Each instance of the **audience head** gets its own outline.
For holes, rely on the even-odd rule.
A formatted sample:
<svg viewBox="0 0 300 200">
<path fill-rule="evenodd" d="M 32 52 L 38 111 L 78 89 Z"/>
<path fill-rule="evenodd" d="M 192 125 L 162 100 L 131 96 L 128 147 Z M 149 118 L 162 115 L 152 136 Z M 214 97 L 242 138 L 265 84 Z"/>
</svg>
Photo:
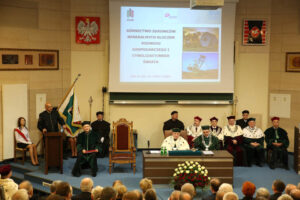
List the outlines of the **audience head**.
<svg viewBox="0 0 300 200">
<path fill-rule="evenodd" d="M 267 191 L 269 190 L 263 187 L 261 187 L 257 189 L 256 193 L 256 197 L 263 197 L 267 199 L 269 199 L 270 195 L 269 191 Z"/>
<path fill-rule="evenodd" d="M 91 192 L 93 188 L 93 184 L 94 184 L 92 179 L 90 178 L 83 178 L 80 185 L 80 188 L 82 192 Z"/>
<path fill-rule="evenodd" d="M 224 195 L 223 200 L 239 200 L 238 195 L 236 193 L 232 192 L 228 192 Z"/>
<path fill-rule="evenodd" d="M 243 112 L 242 110 L 242 116 L 244 120 L 247 120 L 249 116 L 250 112 L 248 110 L 244 110 Z"/>
<path fill-rule="evenodd" d="M 117 199 L 122 199 L 124 194 L 128 191 L 127 190 L 126 186 L 122 185 L 119 185 L 114 188 L 116 190 L 117 194 Z"/>
<path fill-rule="evenodd" d="M 123 196 L 123 199 L 121 200 L 138 200 L 139 198 L 137 192 L 133 191 L 128 191 L 130 192 L 126 192 Z"/>
<path fill-rule="evenodd" d="M 231 184 L 226 183 L 222 183 L 219 188 L 219 191 L 226 193 L 229 192 L 233 192 L 233 188 Z"/>
<path fill-rule="evenodd" d="M 49 102 L 45 104 L 45 109 L 47 112 L 51 112 L 53 109 L 53 107 Z"/>
<path fill-rule="evenodd" d="M 138 198 L 138 200 L 143 200 L 143 195 L 140 191 L 136 189 L 137 190 L 133 190 L 134 194 L 135 192 Z"/>
<path fill-rule="evenodd" d="M 178 119 L 178 112 L 176 111 L 172 111 L 171 114 L 171 118 L 174 120 Z"/>
<path fill-rule="evenodd" d="M 19 189 L 25 189 L 27 192 L 30 199 L 33 195 L 33 189 L 32 184 L 28 181 L 24 181 L 19 184 Z"/>
<path fill-rule="evenodd" d="M 193 198 L 194 197 L 196 193 L 195 188 L 191 183 L 185 183 L 181 188 L 181 192 L 185 192 L 189 194 L 191 194 L 189 195 Z"/>
<path fill-rule="evenodd" d="M 179 200 L 192 200 L 192 198 L 190 194 L 186 192 L 181 192 L 179 198 Z"/>
<path fill-rule="evenodd" d="M 157 200 L 157 196 L 155 190 L 153 189 L 148 189 L 145 194 L 144 197 L 145 200 Z"/>
<path fill-rule="evenodd" d="M 45 199 L 48 200 L 65 200 L 65 198 L 59 195 L 55 194 L 51 194 Z"/>
<path fill-rule="evenodd" d="M 254 195 L 256 188 L 256 187 L 252 182 L 248 181 L 246 181 L 245 183 L 244 181 L 242 188 L 242 192 L 245 196 L 250 197 L 252 197 Z"/>
<path fill-rule="evenodd" d="M 10 177 L 12 176 L 12 172 L 11 165 L 7 164 L 9 165 L 5 165 L 1 167 L 0 166 L 0 171 L 1 179 L 11 178 Z"/>
<path fill-rule="evenodd" d="M 122 181 L 120 180 L 115 180 L 112 185 L 113 189 L 114 188 L 119 185 L 123 185 Z"/>
<path fill-rule="evenodd" d="M 285 188 L 285 193 L 289 195 L 290 195 L 290 193 L 292 190 L 297 188 L 297 186 L 293 184 L 287 184 Z"/>
<path fill-rule="evenodd" d="M 72 190 L 70 184 L 66 182 L 59 182 L 61 183 L 57 184 L 56 190 L 56 194 L 61 196 L 65 198 L 66 199 L 71 199 L 72 195 Z"/>
<path fill-rule="evenodd" d="M 55 182 L 54 180 L 50 186 L 50 190 L 51 194 L 55 194 L 57 185 L 63 181 L 60 180 L 56 180 Z"/>
<path fill-rule="evenodd" d="M 229 116 L 227 117 L 229 125 L 233 126 L 234 124 L 235 126 L 235 116 Z"/>
<path fill-rule="evenodd" d="M 97 186 L 93 188 L 91 194 L 92 199 L 95 200 L 100 200 L 101 195 L 103 188 L 104 187 L 98 186 Z"/>
<path fill-rule="evenodd" d="M 273 127 L 278 128 L 279 127 L 279 123 L 280 119 L 279 117 L 275 117 L 271 118 L 271 119 Z"/>
<path fill-rule="evenodd" d="M 286 194 L 284 194 L 280 196 L 277 200 L 293 200 L 293 199 L 290 195 Z"/>
<path fill-rule="evenodd" d="M 11 199 L 12 200 L 29 200 L 29 197 L 27 191 L 24 189 L 20 189 L 16 192 L 15 192 Z"/>
<path fill-rule="evenodd" d="M 97 119 L 98 120 L 103 120 L 104 112 L 99 111 L 96 113 Z"/>
<path fill-rule="evenodd" d="M 293 199 L 296 200 L 300 200 L 300 190 L 298 189 L 293 189 L 290 194 Z"/>
<path fill-rule="evenodd" d="M 226 192 L 222 191 L 219 190 L 216 194 L 216 198 L 214 199 L 219 200 L 223 200 L 223 198 L 225 194 L 225 193 Z"/>
<path fill-rule="evenodd" d="M 181 192 L 177 190 L 176 190 L 172 192 L 169 198 L 169 200 L 179 200 L 179 197 Z"/>
<path fill-rule="evenodd" d="M 201 119 L 199 116 L 195 116 L 194 119 L 194 124 L 195 126 L 199 126 L 201 121 L 202 121 L 202 117 Z"/>
<path fill-rule="evenodd" d="M 102 188 L 104 189 L 102 190 L 100 199 L 103 200 L 115 200 L 117 195 L 115 190 L 111 187 L 104 187 L 106 188 Z"/>
<path fill-rule="evenodd" d="M 216 193 L 218 191 L 221 184 L 221 183 L 220 179 L 216 178 L 212 178 L 210 182 L 210 188 L 212 192 L 212 193 Z"/>
<path fill-rule="evenodd" d="M 285 189 L 285 184 L 280 180 L 275 180 L 272 185 L 272 190 L 276 193 L 282 193 Z"/>
<path fill-rule="evenodd" d="M 143 178 L 140 182 L 139 184 L 140 186 L 141 191 L 142 189 L 143 194 L 145 194 L 145 193 L 148 189 L 152 189 L 152 180 L 151 180 L 147 178 Z M 173 134 L 174 136 L 174 133 Z"/>
</svg>

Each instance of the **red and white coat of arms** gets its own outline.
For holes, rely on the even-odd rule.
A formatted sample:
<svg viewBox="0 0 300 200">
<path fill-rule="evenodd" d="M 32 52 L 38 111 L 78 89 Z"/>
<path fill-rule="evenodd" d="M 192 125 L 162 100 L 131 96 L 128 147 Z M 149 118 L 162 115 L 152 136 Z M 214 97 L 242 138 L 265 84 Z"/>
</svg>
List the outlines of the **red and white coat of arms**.
<svg viewBox="0 0 300 200">
<path fill-rule="evenodd" d="M 100 18 L 98 17 L 76 17 L 75 21 L 76 21 L 75 25 L 76 33 L 76 43 L 89 44 L 99 44 L 100 42 Z"/>
</svg>

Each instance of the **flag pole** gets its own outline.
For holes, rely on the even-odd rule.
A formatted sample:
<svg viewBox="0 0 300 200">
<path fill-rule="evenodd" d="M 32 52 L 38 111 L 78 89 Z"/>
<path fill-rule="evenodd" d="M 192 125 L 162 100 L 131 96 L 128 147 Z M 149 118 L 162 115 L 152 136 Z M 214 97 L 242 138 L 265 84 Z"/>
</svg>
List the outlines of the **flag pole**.
<svg viewBox="0 0 300 200">
<path fill-rule="evenodd" d="M 91 116 L 92 114 L 91 113 L 93 100 L 91 95 L 88 101 L 90 106 L 90 123 L 91 121 Z"/>
<path fill-rule="evenodd" d="M 75 79 L 70 87 L 62 100 L 58 107 L 59 110 L 60 107 L 67 97 L 69 93 L 77 81 L 81 75 L 80 72 Z"/>
</svg>

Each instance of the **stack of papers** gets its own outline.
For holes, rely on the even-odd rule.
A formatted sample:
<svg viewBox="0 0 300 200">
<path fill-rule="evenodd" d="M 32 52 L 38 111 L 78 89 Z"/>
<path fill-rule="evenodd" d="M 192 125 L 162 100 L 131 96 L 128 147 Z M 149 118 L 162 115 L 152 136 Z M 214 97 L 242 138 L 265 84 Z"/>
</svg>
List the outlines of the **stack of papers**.
<svg viewBox="0 0 300 200">
<path fill-rule="evenodd" d="M 213 155 L 215 154 L 211 151 L 202 151 L 203 153 L 203 155 Z"/>
</svg>

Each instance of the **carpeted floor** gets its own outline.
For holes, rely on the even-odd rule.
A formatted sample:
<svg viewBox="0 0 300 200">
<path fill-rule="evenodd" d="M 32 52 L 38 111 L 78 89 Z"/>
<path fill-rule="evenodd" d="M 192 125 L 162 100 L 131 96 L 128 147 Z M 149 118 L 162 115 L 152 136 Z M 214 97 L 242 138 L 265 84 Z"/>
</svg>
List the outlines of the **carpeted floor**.
<svg viewBox="0 0 300 200">
<path fill-rule="evenodd" d="M 96 177 L 91 177 L 89 169 L 85 170 L 82 176 L 78 178 L 71 175 L 71 171 L 76 159 L 70 158 L 64 161 L 64 173 L 62 174 L 57 173 L 55 169 L 50 170 L 48 175 L 43 174 L 43 164 L 38 168 L 29 166 L 34 170 L 26 174 L 25 178 L 36 177 L 44 179 L 49 182 L 55 180 L 63 180 L 69 182 L 73 186 L 79 188 L 81 179 L 85 177 L 90 177 L 94 180 L 94 185 L 107 186 L 111 186 L 114 180 L 118 179 L 122 181 L 127 187 L 130 190 L 139 188 L 139 182 L 142 178 L 142 152 L 137 152 L 137 163 L 136 174 L 133 173 L 129 165 L 116 165 L 111 176 L 108 171 L 108 158 L 102 158 L 98 160 L 99 171 Z M 288 171 L 280 168 L 272 170 L 266 165 L 263 167 L 234 167 L 234 190 L 242 199 L 241 187 L 244 181 L 252 181 L 257 187 L 267 187 L 271 192 L 271 187 L 273 180 L 280 179 L 287 183 L 297 184 L 300 180 L 300 176 L 292 168 L 292 155 L 289 158 L 289 165 L 291 169 Z M 173 188 L 169 185 L 154 185 L 158 195 L 159 199 L 167 200 Z M 200 199 L 203 196 L 207 195 L 210 191 L 198 191 L 196 199 Z"/>
</svg>

